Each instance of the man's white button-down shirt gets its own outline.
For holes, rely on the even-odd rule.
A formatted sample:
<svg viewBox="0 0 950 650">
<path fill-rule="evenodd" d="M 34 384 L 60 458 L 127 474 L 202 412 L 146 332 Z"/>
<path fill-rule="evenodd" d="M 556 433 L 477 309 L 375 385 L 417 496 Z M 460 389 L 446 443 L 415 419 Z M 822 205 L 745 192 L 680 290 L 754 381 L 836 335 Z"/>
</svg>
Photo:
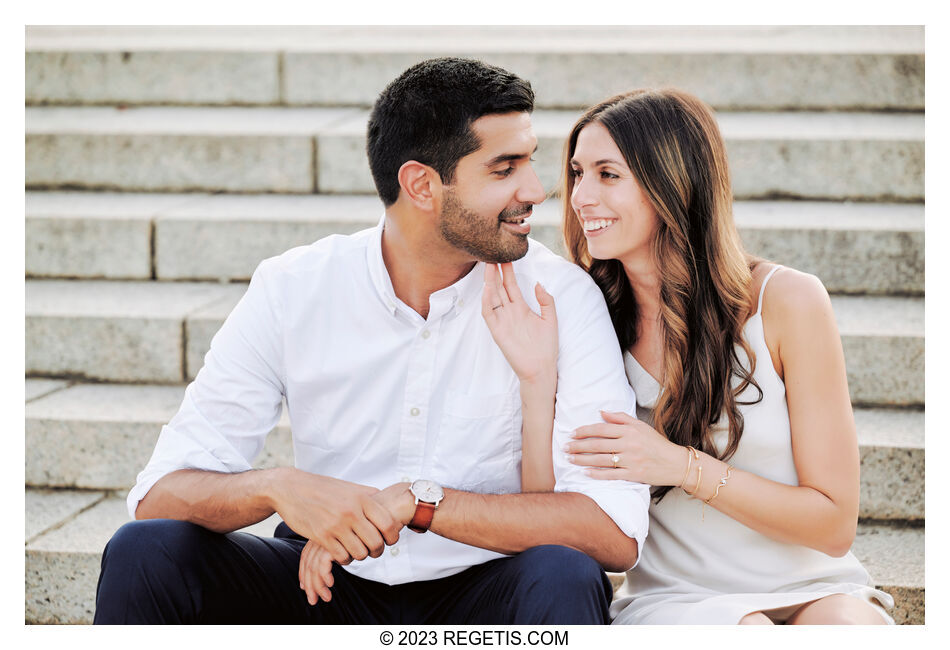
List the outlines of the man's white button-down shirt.
<svg viewBox="0 0 950 650">
<path fill-rule="evenodd" d="M 158 478 L 183 467 L 233 473 L 249 470 L 279 418 L 284 398 L 289 411 L 296 468 L 380 488 L 402 481 L 426 478 L 451 488 L 480 493 L 520 492 L 521 410 L 518 379 L 493 340 L 480 312 L 484 269 L 481 263 L 456 283 L 431 295 L 427 319 L 397 299 L 381 254 L 382 220 L 378 226 L 349 236 L 335 235 L 264 261 L 255 272 L 248 289 L 213 340 L 203 367 L 187 389 L 179 413 L 163 428 L 152 457 L 127 498 L 130 515 Z M 552 450 L 557 491 L 581 492 L 594 500 L 641 549 L 647 532 L 649 493 L 645 484 L 589 479 L 580 467 L 569 464 L 562 449 L 576 427 L 601 421 L 599 409 L 635 413 L 635 398 L 625 376 L 621 354 L 601 292 L 584 271 L 531 240 L 527 255 L 513 265 L 524 299 L 538 312 L 533 286 L 538 280 L 555 297 L 559 328 L 558 387 Z M 418 534 L 403 528 L 398 543 L 380 557 L 351 563 L 345 569 L 364 578 L 394 584 L 445 577 L 502 555 L 429 533 Z"/>
</svg>

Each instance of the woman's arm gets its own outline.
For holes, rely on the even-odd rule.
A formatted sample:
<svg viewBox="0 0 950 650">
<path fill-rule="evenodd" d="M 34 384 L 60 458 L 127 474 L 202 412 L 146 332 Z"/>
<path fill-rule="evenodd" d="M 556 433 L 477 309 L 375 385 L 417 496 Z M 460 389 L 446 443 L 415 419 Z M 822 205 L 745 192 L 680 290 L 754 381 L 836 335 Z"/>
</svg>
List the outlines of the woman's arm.
<svg viewBox="0 0 950 650">
<path fill-rule="evenodd" d="M 494 339 L 519 379 L 522 408 L 522 492 L 552 491 L 555 483 L 551 447 L 557 379 L 557 321 L 553 298 L 537 283 L 535 291 L 541 310 L 540 316 L 534 313 L 525 302 L 515 279 L 512 264 L 501 264 L 502 278 L 495 265 L 486 265 L 485 282 L 482 299 L 482 314 Z"/>
<path fill-rule="evenodd" d="M 776 370 L 784 379 L 791 429 L 792 448 L 799 486 L 786 486 L 743 472 L 735 474 L 735 486 L 745 499 L 726 497 L 727 487 L 720 488 L 719 496 L 710 503 L 730 516 L 776 539 L 802 544 L 834 556 L 844 555 L 853 543 L 858 518 L 860 457 L 847 382 L 843 349 L 828 293 L 816 277 L 787 269 L 776 273 L 767 287 L 763 308 L 763 321 L 766 337 L 777 357 Z M 699 497 L 711 495 L 725 467 L 717 468 L 708 481 L 704 479 Z M 770 359 L 760 359 L 757 363 L 768 363 Z"/>
<path fill-rule="evenodd" d="M 756 364 L 773 363 L 785 383 L 791 429 L 792 448 L 799 486 L 790 486 L 735 468 L 715 498 L 716 489 L 730 466 L 704 453 L 693 459 L 686 474 L 688 450 L 669 442 L 652 429 L 624 414 L 606 414 L 607 424 L 580 428 L 581 442 L 571 444 L 571 451 L 602 452 L 586 456 L 575 456 L 574 463 L 603 468 L 590 470 L 596 478 L 624 478 L 659 485 L 683 486 L 698 499 L 709 500 L 710 506 L 770 538 L 813 548 L 833 556 L 844 555 L 852 546 L 857 524 L 859 492 L 859 454 L 846 377 L 843 350 L 828 295 L 818 278 L 786 269 L 774 276 L 767 288 L 767 299 L 763 306 L 763 322 L 773 359 L 759 358 Z M 621 469 L 612 470 L 609 451 L 620 450 Z"/>
<path fill-rule="evenodd" d="M 522 492 L 551 492 L 555 484 L 552 459 L 552 434 L 554 422 L 554 412 L 557 377 L 556 373 L 552 376 L 541 377 L 534 381 L 521 380 L 520 391 L 522 406 Z"/>
</svg>

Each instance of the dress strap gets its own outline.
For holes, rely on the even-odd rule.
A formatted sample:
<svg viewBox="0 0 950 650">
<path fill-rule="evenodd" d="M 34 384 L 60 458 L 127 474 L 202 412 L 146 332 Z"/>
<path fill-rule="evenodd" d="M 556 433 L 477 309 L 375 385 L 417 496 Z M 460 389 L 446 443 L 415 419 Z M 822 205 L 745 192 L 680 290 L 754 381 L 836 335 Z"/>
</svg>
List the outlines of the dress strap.
<svg viewBox="0 0 950 650">
<path fill-rule="evenodd" d="M 775 265 L 768 273 L 764 279 L 761 285 L 758 300 L 756 315 L 760 315 L 762 310 L 763 300 L 765 289 L 767 284 L 770 279 L 782 266 L 780 265 Z"/>
</svg>

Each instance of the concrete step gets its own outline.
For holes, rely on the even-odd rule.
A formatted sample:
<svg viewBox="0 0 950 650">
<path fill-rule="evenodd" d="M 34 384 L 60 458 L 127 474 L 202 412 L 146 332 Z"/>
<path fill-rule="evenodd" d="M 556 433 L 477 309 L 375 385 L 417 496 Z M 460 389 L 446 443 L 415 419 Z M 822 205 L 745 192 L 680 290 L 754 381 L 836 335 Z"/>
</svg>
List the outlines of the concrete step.
<svg viewBox="0 0 950 650">
<path fill-rule="evenodd" d="M 184 394 L 184 386 L 76 384 L 26 404 L 26 483 L 31 486 L 95 489 L 129 489 L 148 460 L 162 426 L 176 413 Z M 877 519 L 923 520 L 924 514 L 924 413 L 919 411 L 857 408 L 855 412 L 861 455 L 861 517 Z M 268 439 L 262 454 L 254 464 L 259 467 L 288 466 L 294 463 L 289 420 L 286 413 Z M 43 380 L 27 380 L 28 390 L 31 383 Z"/>
<path fill-rule="evenodd" d="M 38 280 L 26 280 L 26 374 L 54 378 L 77 377 L 123 383 L 182 383 L 194 377 L 202 364 L 212 338 L 245 290 L 244 284 Z M 848 366 L 848 381 L 854 405 L 918 406 L 924 403 L 924 302 L 922 298 L 849 296 L 832 296 Z"/>
<path fill-rule="evenodd" d="M 28 189 L 105 189 L 172 192 L 191 191 L 364 194 L 375 193 L 365 154 L 365 133 L 368 110 L 326 108 L 152 107 L 121 109 L 105 107 L 27 107 L 26 112 L 26 183 Z M 787 197 L 836 200 L 923 201 L 924 121 L 922 114 L 828 113 L 806 112 L 784 113 L 721 112 L 718 117 L 729 154 L 735 195 L 738 199 Z M 542 110 L 534 113 L 533 124 L 540 141 L 535 166 L 547 190 L 556 190 L 563 142 L 579 112 Z"/>
<path fill-rule="evenodd" d="M 26 404 L 26 484 L 31 486 L 129 490 L 134 484 L 136 477 L 150 458 L 162 426 L 168 423 L 180 407 L 184 394 L 184 386 L 91 384 L 78 383 Z M 294 460 L 289 421 L 285 412 L 282 419 L 269 436 L 261 455 L 255 462 L 255 467 L 294 466 Z M 27 387 L 36 380 L 27 379 Z"/>
<path fill-rule="evenodd" d="M 27 108 L 27 185 L 35 187 L 66 187 L 132 190 L 264 192 L 312 193 L 315 189 L 314 165 L 316 134 L 353 110 L 334 108 L 321 109 L 269 108 L 167 108 L 112 109 L 108 108 Z"/>
<path fill-rule="evenodd" d="M 260 260 L 333 233 L 349 233 L 376 224 L 382 213 L 381 203 L 373 196 L 277 195 L 139 194 L 71 192 L 26 192 L 26 270 L 28 277 L 60 277 L 183 280 L 248 280 Z M 735 217 L 747 248 L 753 253 L 819 276 L 832 293 L 922 294 L 924 289 L 924 212 L 922 204 L 740 201 L 735 204 Z M 562 255 L 560 202 L 554 198 L 536 207 L 531 235 Z"/>
<path fill-rule="evenodd" d="M 350 27 L 72 27 L 28 26 L 26 32 L 26 100 L 28 104 L 215 104 L 370 105 L 385 85 L 413 63 L 432 56 L 455 55 L 476 57 L 512 70 L 533 82 L 539 107 L 584 108 L 611 94 L 637 87 L 672 85 L 687 88 L 718 108 L 924 110 L 924 31 L 922 27 L 631 27 L 516 27 L 512 26 Z"/>
<path fill-rule="evenodd" d="M 180 383 L 197 371 L 187 369 L 184 344 L 186 340 L 185 321 L 204 307 L 225 300 L 229 312 L 245 288 L 207 283 L 116 282 L 101 281 L 27 281 L 26 373 L 125 382 Z M 202 342 L 206 350 L 209 339 Z"/>
<path fill-rule="evenodd" d="M 924 300 L 915 298 L 884 297 L 832 296 L 831 300 L 841 334 L 847 367 L 848 382 L 853 403 L 861 405 L 924 406 Z"/>
<path fill-rule="evenodd" d="M 25 618 L 27 623 L 90 623 L 94 614 L 96 588 L 102 550 L 115 531 L 129 519 L 123 495 L 105 492 L 81 493 L 27 489 L 27 521 L 36 522 L 27 534 L 25 553 L 26 575 L 26 607 Z M 899 624 L 924 624 L 924 529 L 897 525 L 861 523 L 853 550 L 868 570 L 878 587 L 894 595 L 896 603 L 892 614 Z M 275 516 L 245 530 L 263 536 L 271 536 L 278 520 Z"/>
</svg>

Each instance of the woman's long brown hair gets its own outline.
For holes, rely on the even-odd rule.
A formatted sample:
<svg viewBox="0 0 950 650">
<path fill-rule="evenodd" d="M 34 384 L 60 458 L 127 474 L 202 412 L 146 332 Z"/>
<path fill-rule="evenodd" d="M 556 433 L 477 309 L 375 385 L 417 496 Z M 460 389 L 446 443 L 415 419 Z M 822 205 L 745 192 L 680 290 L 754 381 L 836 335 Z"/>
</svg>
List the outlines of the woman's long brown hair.
<svg viewBox="0 0 950 650">
<path fill-rule="evenodd" d="M 580 130 L 595 120 L 607 129 L 657 213 L 659 224 L 651 247 L 661 279 L 660 316 L 663 341 L 663 388 L 653 413 L 653 427 L 678 445 L 691 445 L 723 460 L 730 458 L 737 449 L 744 425 L 737 398 L 750 384 L 763 396 L 754 380 L 755 356 L 741 332 L 753 304 L 751 271 L 758 259 L 745 253 L 733 221 L 731 184 L 724 144 L 711 109 L 693 95 L 674 89 L 632 91 L 611 98 L 589 109 L 574 126 L 566 144 L 562 196 L 564 204 L 563 234 L 570 259 L 588 271 L 604 294 L 622 350 L 629 350 L 638 338 L 638 311 L 636 295 L 619 260 L 593 260 L 570 200 L 574 184 L 571 163 Z M 719 451 L 714 443 L 714 426 L 724 414 L 728 419 L 728 445 Z M 736 352 L 739 345 L 751 363 L 746 370 Z M 653 496 L 658 502 L 671 487 L 654 488 Z"/>
</svg>

